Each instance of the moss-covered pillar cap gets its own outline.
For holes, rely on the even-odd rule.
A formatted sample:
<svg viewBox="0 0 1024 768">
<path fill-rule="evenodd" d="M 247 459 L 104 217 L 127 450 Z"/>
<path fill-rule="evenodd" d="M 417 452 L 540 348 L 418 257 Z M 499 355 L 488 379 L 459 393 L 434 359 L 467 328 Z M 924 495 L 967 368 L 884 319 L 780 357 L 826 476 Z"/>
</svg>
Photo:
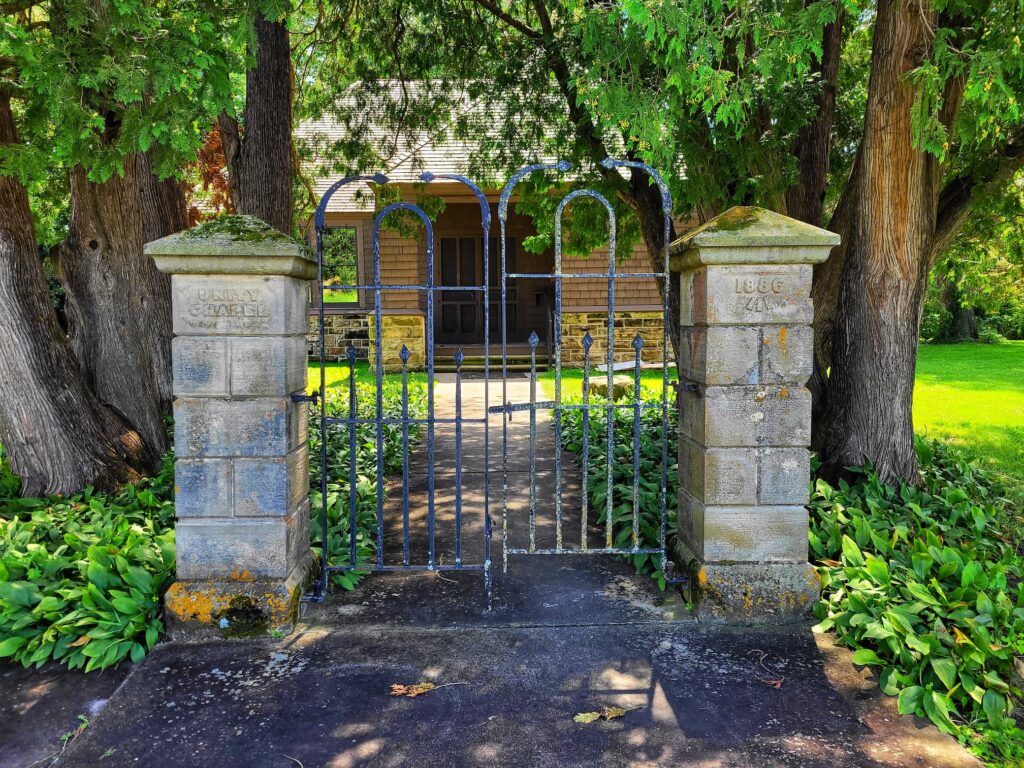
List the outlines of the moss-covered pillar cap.
<svg viewBox="0 0 1024 768">
<path fill-rule="evenodd" d="M 676 240 L 670 246 L 672 271 L 681 272 L 704 265 L 747 264 L 811 264 L 824 261 L 833 247 L 841 242 L 838 234 L 759 207 L 738 206 L 730 209 Z"/>
<path fill-rule="evenodd" d="M 153 258 L 157 268 L 166 273 L 204 275 L 282 275 L 311 280 L 317 273 L 317 264 L 303 244 L 273 228 L 258 218 L 240 215 L 227 215 L 205 222 L 193 228 L 150 242 L 145 246 L 144 253 Z"/>
</svg>

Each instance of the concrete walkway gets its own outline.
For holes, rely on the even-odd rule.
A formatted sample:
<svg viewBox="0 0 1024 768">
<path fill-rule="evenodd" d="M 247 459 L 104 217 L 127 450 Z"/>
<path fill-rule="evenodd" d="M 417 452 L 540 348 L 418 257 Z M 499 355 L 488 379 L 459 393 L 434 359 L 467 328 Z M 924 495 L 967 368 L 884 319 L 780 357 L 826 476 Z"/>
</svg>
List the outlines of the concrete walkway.
<svg viewBox="0 0 1024 768">
<path fill-rule="evenodd" d="M 737 631 L 696 624 L 675 592 L 662 593 L 621 559 L 605 556 L 523 556 L 511 558 L 507 574 L 501 569 L 500 488 L 493 486 L 495 607 L 487 612 L 481 574 L 468 572 L 372 575 L 355 592 L 335 594 L 324 604 L 308 606 L 300 629 L 289 638 L 193 645 L 164 643 L 131 673 L 103 711 L 61 757 L 56 765 L 251 768 L 389 766 L 650 766 L 854 768 L 979 765 L 952 740 L 925 723 L 896 715 L 895 700 L 882 695 L 865 671 L 855 671 L 848 652 L 798 626 L 776 631 Z M 482 555 L 483 432 L 468 427 L 463 450 L 464 561 L 479 562 Z M 517 412 L 510 425 L 509 528 L 518 545 L 528 533 L 529 461 L 528 416 Z M 454 429 L 437 429 L 437 550 L 441 562 L 453 562 Z M 538 425 L 538 546 L 553 545 L 553 429 L 541 419 Z M 425 445 L 413 451 L 409 501 L 413 559 L 425 557 Z M 579 540 L 579 478 L 568 461 L 563 478 L 566 543 Z M 388 562 L 401 561 L 402 488 L 393 482 L 386 513 Z M 607 706 L 629 709 L 621 718 L 582 725 L 573 716 Z M 443 687 L 415 698 L 391 697 L 390 686 L 424 682 Z M 438 416 L 453 409 L 454 383 L 448 379 L 437 386 Z M 482 412 L 482 381 L 464 391 L 466 414 Z M 491 437 L 491 464 L 501 481 L 501 419 Z M 528 399 L 528 382 L 520 379 L 509 389 L 512 402 Z M 500 403 L 500 382 L 491 400 Z"/>
</svg>

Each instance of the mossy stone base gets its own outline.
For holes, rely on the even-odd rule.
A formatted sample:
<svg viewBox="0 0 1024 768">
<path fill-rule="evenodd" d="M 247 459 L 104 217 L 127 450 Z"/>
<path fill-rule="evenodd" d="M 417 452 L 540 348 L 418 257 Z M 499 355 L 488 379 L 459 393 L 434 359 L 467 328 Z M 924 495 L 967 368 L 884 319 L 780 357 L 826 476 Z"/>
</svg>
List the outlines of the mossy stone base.
<svg viewBox="0 0 1024 768">
<path fill-rule="evenodd" d="M 805 620 L 811 616 L 813 605 L 820 598 L 821 584 L 815 568 L 807 562 L 768 562 L 760 563 L 738 562 L 701 563 L 683 542 L 676 540 L 671 549 L 672 558 L 687 577 L 685 591 L 688 600 L 694 604 L 698 618 L 733 625 L 747 626 L 752 625 L 781 624 Z"/>
<path fill-rule="evenodd" d="M 173 583 L 164 596 L 167 630 L 172 640 L 193 641 L 232 637 L 258 637 L 273 633 L 291 633 L 298 619 L 300 600 L 307 582 L 308 562 L 294 568 L 289 578 L 282 580 L 248 579 L 242 573 L 239 578 L 226 580 L 181 580 Z"/>
</svg>

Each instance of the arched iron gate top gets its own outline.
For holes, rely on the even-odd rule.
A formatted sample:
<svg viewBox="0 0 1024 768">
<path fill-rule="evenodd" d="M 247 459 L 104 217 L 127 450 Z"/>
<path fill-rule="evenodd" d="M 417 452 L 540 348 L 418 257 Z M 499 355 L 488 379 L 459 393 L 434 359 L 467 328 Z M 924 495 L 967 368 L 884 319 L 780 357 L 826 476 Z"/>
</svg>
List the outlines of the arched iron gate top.
<svg viewBox="0 0 1024 768">
<path fill-rule="evenodd" d="M 355 182 L 388 184 L 385 174 L 349 176 L 331 185 L 319 202 L 314 219 L 318 266 L 320 387 L 319 397 L 321 575 L 309 600 L 324 599 L 331 574 L 352 571 L 476 570 L 483 572 L 488 608 L 492 605 L 493 585 L 491 559 L 491 418 L 502 419 L 502 531 L 503 569 L 507 569 L 509 555 L 609 554 L 657 556 L 668 574 L 666 550 L 670 340 L 668 290 L 672 197 L 663 179 L 652 167 L 636 161 L 607 158 L 600 165 L 606 169 L 627 168 L 645 171 L 661 191 L 664 244 L 662 269 L 619 272 L 616 256 L 617 223 L 613 205 L 594 189 L 572 190 L 559 201 L 555 216 L 554 269 L 550 274 L 509 270 L 507 226 L 509 203 L 517 185 L 532 172 L 565 172 L 572 168 L 568 162 L 530 164 L 513 174 L 498 195 L 502 403 L 490 404 L 491 313 L 490 252 L 491 206 L 484 191 L 463 175 L 422 173 L 421 181 L 454 181 L 467 187 L 479 203 L 483 269 L 480 285 L 443 285 L 434 276 L 434 227 L 428 215 L 415 203 L 394 202 L 375 214 L 372 233 L 373 280 L 331 285 L 325 283 L 323 238 L 329 202 L 340 189 Z M 455 374 L 454 417 L 438 416 L 435 399 L 435 293 L 462 291 L 478 297 L 483 310 L 484 359 L 483 418 L 465 417 L 462 402 L 464 352 L 458 347 L 452 357 Z M 348 414 L 343 417 L 327 413 L 324 293 L 337 290 L 365 292 L 373 295 L 375 391 L 372 412 L 361 415 L 356 372 L 356 352 L 351 343 L 347 349 Z M 634 385 L 631 403 L 614 400 L 616 279 L 645 278 L 662 281 L 662 393 L 658 403 L 643 399 L 641 381 L 643 338 L 639 333 L 630 342 Z M 554 401 L 538 400 L 537 330 L 530 337 L 529 402 L 509 402 L 508 287 L 517 280 L 546 279 L 554 281 Z M 564 402 L 562 390 L 562 283 L 579 279 L 607 281 L 607 319 L 605 332 L 606 402 L 592 402 L 589 390 L 593 337 L 588 331 L 582 339 L 583 383 L 582 402 Z M 398 419 L 384 414 L 384 293 L 409 291 L 425 295 L 425 363 L 427 378 L 425 419 L 409 413 L 409 368 L 413 355 L 405 344 L 400 351 L 402 410 Z M 564 272 L 562 259 L 564 209 L 581 197 L 596 200 L 608 213 L 608 260 L 606 272 Z M 421 221 L 426 241 L 426 283 L 384 283 L 382 279 L 380 231 L 384 218 L 395 211 L 409 211 Z M 514 412 L 528 412 L 530 431 L 529 546 L 510 546 L 509 495 L 509 422 Z M 469 425 L 484 432 L 483 556 L 475 560 L 463 558 L 463 429 Z M 661 411 L 660 536 L 653 546 L 640 540 L 640 447 L 642 414 L 651 408 Z M 330 553 L 328 525 L 328 432 L 335 427 L 348 432 L 348 536 L 345 562 L 336 562 Z M 562 416 L 569 411 L 579 411 L 584 424 L 580 468 L 583 476 L 579 544 L 566 546 L 563 536 Z M 453 494 L 454 562 L 442 563 L 436 550 L 437 480 L 434 468 L 436 425 L 454 426 L 455 472 Z M 550 413 L 555 433 L 554 547 L 537 546 L 537 414 Z M 618 412 L 633 415 L 632 512 L 627 545 L 617 542 L 613 522 L 615 423 Z M 386 540 L 384 430 L 398 427 L 402 434 L 402 562 L 388 562 L 385 556 Z M 360 561 L 355 533 L 359 523 L 357 448 L 360 427 L 373 433 L 375 451 L 375 556 L 372 562 Z M 410 552 L 410 430 L 426 428 L 427 515 L 427 558 L 419 562 Z M 595 412 L 605 418 L 606 515 L 603 546 L 589 546 L 587 483 L 591 471 L 590 420 Z"/>
</svg>

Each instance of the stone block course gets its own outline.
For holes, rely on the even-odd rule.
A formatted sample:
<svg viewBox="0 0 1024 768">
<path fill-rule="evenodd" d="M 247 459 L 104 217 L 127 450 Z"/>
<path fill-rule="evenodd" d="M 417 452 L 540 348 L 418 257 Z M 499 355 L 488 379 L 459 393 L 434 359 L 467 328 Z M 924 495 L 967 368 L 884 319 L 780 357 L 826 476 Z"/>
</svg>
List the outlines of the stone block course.
<svg viewBox="0 0 1024 768">
<path fill-rule="evenodd" d="M 308 300 L 305 281 L 283 276 L 243 275 L 177 275 L 172 275 L 172 301 L 173 331 L 177 336 L 192 335 L 212 336 L 219 335 L 266 335 L 275 336 L 305 334 Z"/>
<path fill-rule="evenodd" d="M 680 322 L 684 325 L 752 325 L 775 324 L 809 324 L 814 315 L 810 297 L 810 288 L 813 271 L 811 265 L 792 265 L 739 266 L 716 265 L 685 273 L 681 280 Z"/>
<path fill-rule="evenodd" d="M 283 517 L 216 519 L 190 518 L 179 520 L 176 526 L 177 580 L 219 579 L 285 579 L 302 556 L 302 549 L 309 551 L 309 512 L 306 504 Z"/>
<path fill-rule="evenodd" d="M 705 387 L 701 392 L 682 391 L 679 396 L 680 416 L 680 434 L 709 448 L 791 445 L 804 446 L 810 444 L 810 392 L 802 387 L 754 386 L 716 387 Z"/>
<path fill-rule="evenodd" d="M 291 402 L 291 398 L 256 398 L 244 400 L 224 400 L 208 398 L 179 398 L 174 402 L 176 456 L 184 458 L 227 457 L 270 457 L 287 455 L 296 444 L 305 441 L 307 416 L 305 406 Z"/>
<path fill-rule="evenodd" d="M 420 314 L 400 315 L 391 314 L 382 316 L 383 332 L 381 338 L 383 369 L 387 372 L 397 372 L 402 370 L 402 362 L 400 357 L 401 347 L 406 346 L 411 353 L 408 364 L 410 370 L 422 369 L 426 363 L 425 317 Z M 376 317 L 369 315 L 369 342 L 367 359 L 371 366 L 376 366 Z"/>
</svg>

